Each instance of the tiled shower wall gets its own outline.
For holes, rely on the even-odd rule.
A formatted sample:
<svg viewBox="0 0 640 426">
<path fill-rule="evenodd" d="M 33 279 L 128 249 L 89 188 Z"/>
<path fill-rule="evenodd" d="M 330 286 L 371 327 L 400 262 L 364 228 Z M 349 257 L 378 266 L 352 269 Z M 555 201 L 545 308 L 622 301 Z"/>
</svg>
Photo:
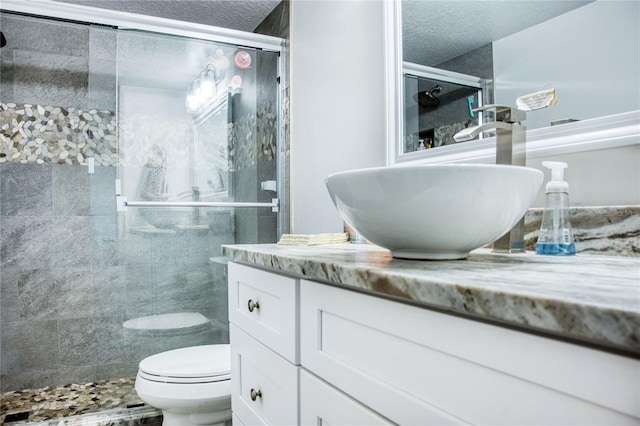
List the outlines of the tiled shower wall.
<svg viewBox="0 0 640 426">
<path fill-rule="evenodd" d="M 157 347 L 153 339 L 146 342 L 124 330 L 123 321 L 141 316 L 169 312 L 200 312 L 219 326 L 208 341 L 225 341 L 226 303 L 225 265 L 209 263 L 209 257 L 219 256 L 219 244 L 233 242 L 232 226 L 228 212 L 203 214 L 200 223 L 210 228 L 142 232 L 125 227 L 123 217 L 116 214 L 114 184 L 116 173 L 110 135 L 115 107 L 115 30 L 12 16 L 2 13 L 2 27 L 9 44 L 1 50 L 0 97 L 2 104 L 2 154 L 0 165 L 0 387 L 2 391 L 130 376 L 134 375 L 140 358 L 168 347 Z M 88 174 L 87 157 L 96 158 L 95 174 Z"/>
<path fill-rule="evenodd" d="M 255 84 L 257 88 L 256 107 L 244 103 L 242 98 L 234 99 L 231 106 L 234 124 L 232 151 L 236 154 L 232 161 L 231 178 L 233 182 L 234 201 L 254 201 L 268 203 L 277 196 L 274 192 L 261 190 L 261 182 L 277 179 L 277 105 L 276 100 L 277 56 L 273 54 L 257 54 L 255 59 L 257 71 Z M 236 243 L 272 243 L 278 240 L 278 214 L 267 208 L 258 209 L 236 209 L 235 214 Z"/>
<path fill-rule="evenodd" d="M 123 306 L 113 303 L 118 296 L 123 302 L 124 276 L 122 268 L 114 267 L 113 260 L 116 249 L 116 219 L 113 201 L 102 195 L 112 192 L 114 168 L 99 168 L 90 176 L 85 167 L 77 166 L 0 164 L 1 275 L 2 355 L 2 391 L 89 379 L 110 378 L 123 360 L 123 345 L 113 345 L 113 339 L 122 339 L 122 313 L 115 315 Z"/>
<path fill-rule="evenodd" d="M 159 339 L 143 340 L 122 328 L 125 320 L 153 314 L 172 312 L 200 312 L 211 320 L 215 328 L 209 342 L 226 342 L 227 302 L 225 265 L 208 260 L 219 256 L 220 244 L 236 242 L 276 241 L 277 215 L 264 208 L 231 215 L 229 211 L 203 210 L 197 215 L 199 227 L 150 231 L 146 228 L 135 229 L 115 207 L 114 183 L 117 173 L 117 149 L 115 145 L 116 77 L 116 29 L 55 22 L 1 13 L 0 20 L 9 44 L 1 50 L 0 95 L 0 190 L 0 389 L 4 391 L 135 375 L 140 358 L 167 348 L 155 345 Z M 278 121 L 274 90 L 286 91 L 285 85 L 274 86 L 275 71 L 263 72 L 274 65 L 275 57 L 256 58 L 257 114 L 241 104 L 234 106 L 231 142 L 241 140 L 246 146 L 231 144 L 230 148 L 237 156 L 231 168 L 236 201 L 270 201 L 273 193 L 260 191 L 260 181 L 276 179 L 276 158 L 289 150 L 278 153 L 274 141 L 279 126 L 286 126 L 286 120 Z M 167 220 L 184 224 L 184 212 L 167 212 Z M 95 158 L 95 173 L 88 173 L 87 158 Z"/>
<path fill-rule="evenodd" d="M 123 362 L 123 346 L 111 344 L 119 329 L 117 320 L 108 304 L 113 288 L 118 286 L 117 271 L 110 269 L 116 241 L 116 219 L 112 194 L 115 168 L 99 166 L 91 176 L 81 164 L 96 151 L 89 142 L 94 132 L 88 129 L 99 121 L 113 128 L 112 112 L 89 112 L 90 62 L 89 51 L 98 41 L 89 28 L 30 19 L 2 13 L 0 20 L 9 44 L 0 51 L 1 140 L 0 161 L 0 315 L 2 391 L 90 378 L 111 377 L 115 364 Z M 115 108 L 115 90 L 110 97 L 101 96 L 101 107 Z M 104 43 L 115 40 L 102 37 Z M 98 30 L 102 36 L 109 34 Z"/>
<path fill-rule="evenodd" d="M 0 167 L 1 261 L 0 266 L 2 341 L 1 354 L 2 390 L 10 390 L 132 376 L 141 358 L 166 347 L 157 348 L 152 340 L 140 346 L 140 337 L 127 334 L 122 325 L 125 320 L 151 314 L 170 312 L 200 312 L 221 326 L 226 320 L 226 286 L 223 267 L 208 262 L 209 257 L 217 255 L 218 244 L 231 241 L 230 224 L 219 218 L 208 217 L 216 226 L 204 231 L 167 231 L 159 233 L 138 233 L 123 228 L 116 214 L 113 192 L 115 168 L 97 166 L 94 174 L 88 174 L 85 166 L 2 163 Z M 212 339 L 224 340 L 223 330 Z"/>
</svg>

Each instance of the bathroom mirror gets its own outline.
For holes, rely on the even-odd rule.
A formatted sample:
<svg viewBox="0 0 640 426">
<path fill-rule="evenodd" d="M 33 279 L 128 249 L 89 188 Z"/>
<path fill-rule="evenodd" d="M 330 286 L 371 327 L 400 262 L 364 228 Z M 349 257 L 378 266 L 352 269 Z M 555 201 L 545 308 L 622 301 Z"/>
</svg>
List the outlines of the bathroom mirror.
<svg viewBox="0 0 640 426">
<path fill-rule="evenodd" d="M 556 106 L 529 113 L 524 123 L 529 131 L 552 132 L 551 124 L 570 120 L 589 121 L 640 110 L 640 21 L 640 6 L 638 2 L 622 1 L 565 1 L 559 2 L 537 1 L 439 1 L 399 0 L 402 53 L 402 61 L 486 78 L 493 82 L 494 103 L 515 106 L 516 97 L 555 87 L 559 102 Z M 416 157 L 415 152 L 404 152 L 403 130 L 398 132 L 400 141 L 395 148 L 395 161 L 407 161 Z M 420 154 L 426 158 L 450 147 L 439 147 Z M 477 140 L 461 144 L 472 150 Z M 404 117 L 399 117 L 399 127 L 404 126 Z M 400 88 L 398 96 L 405 98 L 404 90 Z M 458 145 L 457 151 L 465 149 Z M 402 98 L 398 105 L 405 104 Z"/>
</svg>

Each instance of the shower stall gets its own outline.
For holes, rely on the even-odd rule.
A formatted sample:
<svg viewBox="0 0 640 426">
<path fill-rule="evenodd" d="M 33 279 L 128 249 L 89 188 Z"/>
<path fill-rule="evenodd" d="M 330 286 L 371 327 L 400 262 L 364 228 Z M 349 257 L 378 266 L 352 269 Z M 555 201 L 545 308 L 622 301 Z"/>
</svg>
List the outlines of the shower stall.
<svg viewBox="0 0 640 426">
<path fill-rule="evenodd" d="M 43 9 L 40 2 L 3 0 L 0 6 L 0 29 L 7 44 L 0 49 L 0 386 L 3 396 L 1 421 L 8 424 L 116 408 L 130 408 L 139 404 L 131 387 L 140 360 L 148 355 L 179 347 L 228 342 L 226 260 L 220 256 L 221 244 L 274 242 L 289 229 L 281 183 L 286 179 L 284 136 L 283 42 L 280 38 L 68 5 Z M 87 387 L 93 390 L 87 407 L 76 400 L 70 407 L 50 409 L 29 399 L 51 389 L 66 389 L 66 401 Z"/>
</svg>

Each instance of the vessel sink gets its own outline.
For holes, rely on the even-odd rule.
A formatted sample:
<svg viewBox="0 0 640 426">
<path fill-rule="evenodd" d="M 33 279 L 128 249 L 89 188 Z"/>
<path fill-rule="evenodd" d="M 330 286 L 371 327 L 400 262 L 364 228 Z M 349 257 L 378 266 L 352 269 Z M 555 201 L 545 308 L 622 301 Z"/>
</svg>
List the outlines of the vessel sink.
<svg viewBox="0 0 640 426">
<path fill-rule="evenodd" d="M 335 173 L 328 176 L 325 182 L 334 203 L 345 222 L 370 242 L 390 250 L 394 257 L 413 259 L 462 259 L 467 257 L 470 251 L 492 243 L 512 228 L 523 216 L 535 198 L 543 180 L 543 173 L 539 170 L 527 167 L 479 164 L 445 164 L 361 169 Z"/>
</svg>

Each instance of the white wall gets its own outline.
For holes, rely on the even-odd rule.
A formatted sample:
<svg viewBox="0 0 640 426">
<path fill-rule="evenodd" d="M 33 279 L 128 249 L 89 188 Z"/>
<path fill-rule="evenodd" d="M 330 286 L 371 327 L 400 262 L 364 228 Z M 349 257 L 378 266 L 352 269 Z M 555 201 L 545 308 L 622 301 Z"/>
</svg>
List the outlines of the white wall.
<svg viewBox="0 0 640 426">
<path fill-rule="evenodd" d="M 525 124 L 529 130 L 548 126 L 551 120 L 565 118 L 588 119 L 630 111 L 640 110 L 640 1 L 609 1 L 599 0 L 494 43 L 494 69 L 496 102 L 515 106 L 515 99 L 521 95 L 552 87 L 556 88 L 558 105 L 528 114 Z M 624 147 L 529 159 L 526 165 L 544 170 L 548 179 L 548 170 L 540 165 L 543 160 L 565 161 L 570 164 L 565 177 L 570 185 L 570 201 L 574 206 L 640 205 L 640 145 Z M 544 186 L 533 206 L 544 206 Z"/>
<path fill-rule="evenodd" d="M 640 109 L 640 1 L 610 1 L 598 0 L 560 16 L 493 43 L 495 90 L 496 103 L 515 105 L 516 97 L 549 88 L 555 88 L 559 101 L 556 106 L 529 113 L 526 123 L 528 129 L 547 127 L 552 120 L 571 118 L 583 120 Z"/>
<path fill-rule="evenodd" d="M 290 77 L 291 123 L 291 164 L 290 168 L 291 202 L 291 233 L 342 232 L 342 221 L 330 198 L 324 183 L 324 178 L 332 172 L 367 167 L 386 165 L 386 127 L 384 15 L 384 1 L 350 0 L 344 1 L 295 0 L 291 1 L 290 31 L 291 73 Z"/>
<path fill-rule="evenodd" d="M 570 202 L 572 206 L 607 206 L 640 205 L 640 144 L 625 147 L 536 158 L 527 160 L 527 166 L 537 168 L 545 172 L 545 181 L 532 207 L 543 207 L 545 203 L 545 194 L 544 187 L 550 176 L 550 171 L 541 165 L 542 161 L 562 161 L 567 163 L 568 167 L 565 171 L 565 180 L 570 184 Z"/>
</svg>

